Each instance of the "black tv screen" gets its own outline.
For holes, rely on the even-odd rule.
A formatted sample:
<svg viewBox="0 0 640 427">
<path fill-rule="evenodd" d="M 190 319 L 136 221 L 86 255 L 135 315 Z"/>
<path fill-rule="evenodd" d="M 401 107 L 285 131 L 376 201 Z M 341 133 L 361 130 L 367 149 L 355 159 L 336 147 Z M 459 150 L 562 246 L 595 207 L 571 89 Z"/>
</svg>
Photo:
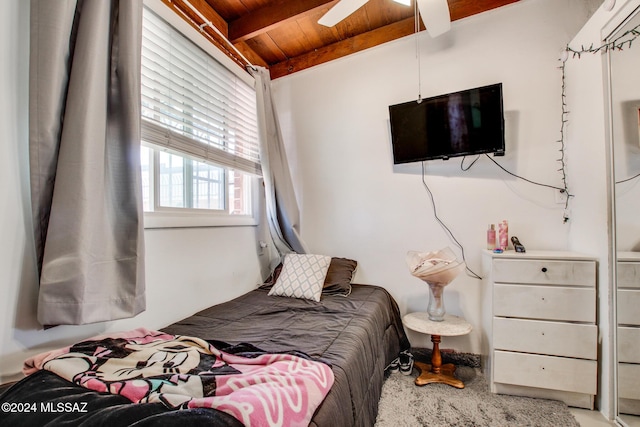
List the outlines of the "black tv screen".
<svg viewBox="0 0 640 427">
<path fill-rule="evenodd" d="M 447 159 L 451 157 L 487 153 L 503 155 L 505 150 L 503 105 L 502 98 L 502 83 L 446 94 L 424 99 L 420 102 L 414 101 L 389 106 L 389 108 L 394 164 L 414 162 L 435 159 Z"/>
</svg>

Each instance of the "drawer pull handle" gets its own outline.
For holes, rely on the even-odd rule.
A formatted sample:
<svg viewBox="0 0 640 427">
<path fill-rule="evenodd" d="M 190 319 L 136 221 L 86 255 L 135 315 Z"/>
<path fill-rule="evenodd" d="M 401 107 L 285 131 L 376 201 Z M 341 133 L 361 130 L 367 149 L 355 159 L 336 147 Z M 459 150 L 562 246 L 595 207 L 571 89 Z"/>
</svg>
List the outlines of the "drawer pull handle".
<svg viewBox="0 0 640 427">
<path fill-rule="evenodd" d="M 548 271 L 546 267 L 542 267 L 541 271 L 544 273 L 546 273 Z"/>
</svg>

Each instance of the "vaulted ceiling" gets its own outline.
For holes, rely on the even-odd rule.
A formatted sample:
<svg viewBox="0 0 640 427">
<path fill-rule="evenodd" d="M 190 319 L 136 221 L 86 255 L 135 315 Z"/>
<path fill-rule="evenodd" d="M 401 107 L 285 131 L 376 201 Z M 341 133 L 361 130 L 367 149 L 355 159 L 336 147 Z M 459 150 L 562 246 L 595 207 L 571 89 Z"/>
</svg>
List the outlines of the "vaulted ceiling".
<svg viewBox="0 0 640 427">
<path fill-rule="evenodd" d="M 284 76 L 415 33 L 414 7 L 402 5 L 391 0 L 370 0 L 362 7 L 334 27 L 329 28 L 316 23 L 338 0 L 161 0 L 192 25 L 200 29 L 211 41 L 239 64 L 246 65 L 246 61 L 269 68 L 272 79 Z M 448 0 L 449 8 L 452 21 L 464 18 L 519 1 L 515 0 Z M 241 55 L 228 45 L 222 36 L 232 43 Z"/>
</svg>

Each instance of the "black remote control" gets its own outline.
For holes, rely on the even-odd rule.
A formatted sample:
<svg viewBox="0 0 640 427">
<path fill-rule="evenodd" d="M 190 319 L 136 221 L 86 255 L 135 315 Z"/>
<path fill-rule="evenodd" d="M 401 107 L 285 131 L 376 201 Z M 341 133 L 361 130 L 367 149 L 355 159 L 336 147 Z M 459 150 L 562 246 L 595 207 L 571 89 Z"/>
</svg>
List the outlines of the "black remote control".
<svg viewBox="0 0 640 427">
<path fill-rule="evenodd" d="M 512 236 L 511 239 L 513 245 L 516 252 L 523 253 L 525 253 L 526 252 L 525 247 L 521 244 L 519 240 L 516 236 Z"/>
</svg>

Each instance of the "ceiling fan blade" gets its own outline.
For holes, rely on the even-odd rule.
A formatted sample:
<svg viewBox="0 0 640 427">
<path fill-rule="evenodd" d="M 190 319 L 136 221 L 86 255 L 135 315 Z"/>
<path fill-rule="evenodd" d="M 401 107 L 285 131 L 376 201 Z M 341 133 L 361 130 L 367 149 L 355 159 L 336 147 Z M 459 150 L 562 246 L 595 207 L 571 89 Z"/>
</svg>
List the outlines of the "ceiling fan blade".
<svg viewBox="0 0 640 427">
<path fill-rule="evenodd" d="M 337 4 L 330 9 L 326 14 L 322 16 L 318 23 L 328 27 L 332 27 L 350 15 L 369 1 L 367 0 L 340 0 Z"/>
<path fill-rule="evenodd" d="M 436 37 L 450 30 L 451 26 L 451 22 L 450 13 L 447 0 L 417 0 L 417 3 L 419 11 L 427 31 L 432 37 Z"/>
</svg>

